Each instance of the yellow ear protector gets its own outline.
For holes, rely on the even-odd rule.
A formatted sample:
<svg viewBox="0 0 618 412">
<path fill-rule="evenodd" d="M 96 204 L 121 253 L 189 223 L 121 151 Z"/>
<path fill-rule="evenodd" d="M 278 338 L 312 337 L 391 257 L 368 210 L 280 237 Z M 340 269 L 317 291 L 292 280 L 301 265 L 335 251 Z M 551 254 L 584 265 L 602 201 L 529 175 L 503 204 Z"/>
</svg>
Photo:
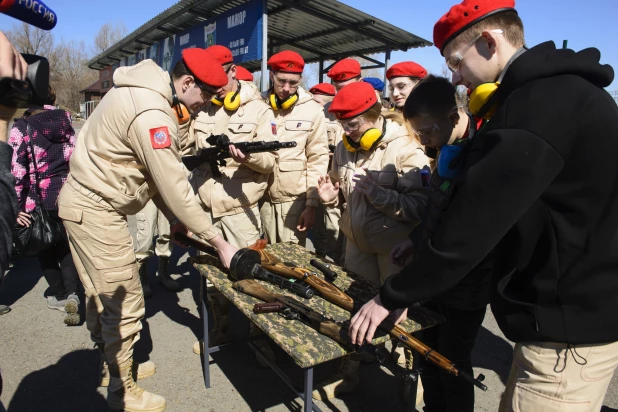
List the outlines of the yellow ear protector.
<svg viewBox="0 0 618 412">
<path fill-rule="evenodd" d="M 349 152 L 356 152 L 357 150 L 361 150 L 368 151 L 373 150 L 382 139 L 384 135 L 386 127 L 386 122 L 384 119 L 383 123 L 383 127 L 381 131 L 376 128 L 371 128 L 364 132 L 358 142 L 354 142 L 353 140 L 349 139 L 345 132 L 342 138 L 344 146 Z"/>
<path fill-rule="evenodd" d="M 219 99 L 216 95 L 211 100 L 212 103 L 219 106 L 224 106 L 226 110 L 232 111 L 236 111 L 240 106 L 241 102 L 240 95 L 241 85 L 238 81 L 238 86 L 236 92 L 228 92 L 223 100 Z"/>
<path fill-rule="evenodd" d="M 179 125 L 182 125 L 186 123 L 190 120 L 190 113 L 185 105 L 180 102 L 176 93 L 173 83 L 169 85 L 171 85 L 172 91 L 172 108 L 174 109 Z"/>
<path fill-rule="evenodd" d="M 287 97 L 283 100 L 279 99 L 275 92 L 271 92 L 269 98 L 271 106 L 274 110 L 286 110 L 292 107 L 298 100 L 298 94 L 296 93 Z"/>
<path fill-rule="evenodd" d="M 515 59 L 526 51 L 528 47 L 524 46 L 516 51 L 506 64 L 496 83 L 484 83 L 476 87 L 469 97 L 469 109 L 470 113 L 476 116 L 487 120 L 491 119 L 496 110 L 497 106 L 496 98 L 499 87 L 508 69 Z"/>
<path fill-rule="evenodd" d="M 500 84 L 499 81 L 495 83 L 484 83 L 475 88 L 469 97 L 469 109 L 470 113 L 476 116 L 481 117 L 484 119 L 491 119 L 496 109 L 495 105 L 491 104 L 494 96 L 496 93 Z"/>
</svg>

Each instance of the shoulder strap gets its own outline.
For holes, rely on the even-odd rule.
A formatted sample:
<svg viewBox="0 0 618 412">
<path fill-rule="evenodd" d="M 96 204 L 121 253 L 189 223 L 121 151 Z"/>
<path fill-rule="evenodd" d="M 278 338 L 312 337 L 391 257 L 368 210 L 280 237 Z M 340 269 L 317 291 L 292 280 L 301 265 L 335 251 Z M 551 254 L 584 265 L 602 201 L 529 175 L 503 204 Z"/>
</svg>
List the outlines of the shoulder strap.
<svg viewBox="0 0 618 412">
<path fill-rule="evenodd" d="M 34 149 L 34 146 L 32 142 L 32 129 L 28 121 L 26 119 L 27 131 L 28 141 L 30 149 L 30 155 L 31 155 L 34 168 L 35 182 L 35 191 L 37 195 L 38 199 L 38 204 L 40 205 L 42 200 L 42 196 L 40 191 L 40 187 L 39 185 L 40 181 L 38 173 L 38 168 L 36 162 L 36 157 Z"/>
</svg>

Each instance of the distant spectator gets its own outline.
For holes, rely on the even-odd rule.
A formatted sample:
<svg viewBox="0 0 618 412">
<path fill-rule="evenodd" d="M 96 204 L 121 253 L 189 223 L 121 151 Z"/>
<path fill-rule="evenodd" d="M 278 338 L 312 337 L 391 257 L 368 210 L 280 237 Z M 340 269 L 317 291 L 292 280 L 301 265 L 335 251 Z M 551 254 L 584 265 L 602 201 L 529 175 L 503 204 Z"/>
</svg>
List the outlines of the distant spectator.
<svg viewBox="0 0 618 412">
<path fill-rule="evenodd" d="M 55 109 L 55 91 L 50 86 L 47 104 L 43 108 L 26 112 L 23 117 L 16 120 L 11 131 L 9 141 L 14 150 L 12 162 L 12 172 L 16 179 L 15 187 L 20 210 L 17 220 L 18 225 L 28 226 L 32 223 L 30 213 L 35 209 L 37 199 L 35 169 L 38 173 L 41 206 L 50 213 L 51 217 L 59 222 L 57 199 L 61 188 L 66 181 L 69 170 L 69 159 L 73 152 L 75 143 L 75 133 L 71 123 L 70 113 L 64 110 Z M 68 241 L 65 240 L 55 246 L 41 252 L 38 257 L 42 272 L 50 288 L 50 294 L 47 298 L 47 307 L 68 313 L 63 321 L 68 325 L 77 325 L 81 321 L 78 310 L 80 302 L 77 295 L 79 279 L 70 251 Z M 30 147 L 34 148 L 34 159 Z"/>
</svg>

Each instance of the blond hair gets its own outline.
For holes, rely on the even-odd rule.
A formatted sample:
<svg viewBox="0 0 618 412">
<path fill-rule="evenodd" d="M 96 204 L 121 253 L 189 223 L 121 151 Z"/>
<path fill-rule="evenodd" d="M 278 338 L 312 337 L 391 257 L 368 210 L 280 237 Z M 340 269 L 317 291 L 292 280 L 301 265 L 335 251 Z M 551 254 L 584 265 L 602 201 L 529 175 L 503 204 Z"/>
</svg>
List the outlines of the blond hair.
<svg viewBox="0 0 618 412">
<path fill-rule="evenodd" d="M 523 47 L 525 43 L 523 22 L 515 11 L 505 11 L 489 17 L 472 26 L 456 37 L 457 41 L 463 44 L 467 44 L 472 42 L 476 39 L 485 31 L 493 29 L 499 29 L 503 30 L 503 35 L 507 42 L 514 47 L 518 48 Z"/>
</svg>

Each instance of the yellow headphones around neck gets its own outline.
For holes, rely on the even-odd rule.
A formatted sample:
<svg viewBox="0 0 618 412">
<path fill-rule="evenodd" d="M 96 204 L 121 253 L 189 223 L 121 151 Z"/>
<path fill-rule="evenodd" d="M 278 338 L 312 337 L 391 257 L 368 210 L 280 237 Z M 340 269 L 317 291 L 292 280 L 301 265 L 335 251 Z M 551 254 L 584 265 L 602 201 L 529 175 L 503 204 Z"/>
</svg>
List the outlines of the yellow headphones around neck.
<svg viewBox="0 0 618 412">
<path fill-rule="evenodd" d="M 492 103 L 493 98 L 497 91 L 500 85 L 499 81 L 494 83 L 484 83 L 475 88 L 469 97 L 469 110 L 471 114 L 487 120 L 491 119 L 496 109 L 496 105 Z"/>
<path fill-rule="evenodd" d="M 373 150 L 382 139 L 384 135 L 386 127 L 386 120 L 383 120 L 383 126 L 382 131 L 376 128 L 371 128 L 364 132 L 358 142 L 354 142 L 353 140 L 349 139 L 345 132 L 342 138 L 344 146 L 349 152 L 355 152 L 359 150 L 369 151 Z"/>
<path fill-rule="evenodd" d="M 476 87 L 469 97 L 469 112 L 475 116 L 488 120 L 492 118 L 497 108 L 497 102 L 495 101 L 496 93 L 508 69 L 513 62 L 527 50 L 527 46 L 524 45 L 513 54 L 505 66 L 496 82 L 483 83 Z"/>
<path fill-rule="evenodd" d="M 238 81 L 238 86 L 236 92 L 228 92 L 223 100 L 219 99 L 216 95 L 211 100 L 212 103 L 218 106 L 224 106 L 225 109 L 231 111 L 236 111 L 240 107 L 241 101 L 240 95 L 241 85 Z"/>
<path fill-rule="evenodd" d="M 298 93 L 289 96 L 283 100 L 279 99 L 275 92 L 271 92 L 269 96 L 269 100 L 271 107 L 275 110 L 286 110 L 292 107 L 298 100 Z"/>
</svg>

